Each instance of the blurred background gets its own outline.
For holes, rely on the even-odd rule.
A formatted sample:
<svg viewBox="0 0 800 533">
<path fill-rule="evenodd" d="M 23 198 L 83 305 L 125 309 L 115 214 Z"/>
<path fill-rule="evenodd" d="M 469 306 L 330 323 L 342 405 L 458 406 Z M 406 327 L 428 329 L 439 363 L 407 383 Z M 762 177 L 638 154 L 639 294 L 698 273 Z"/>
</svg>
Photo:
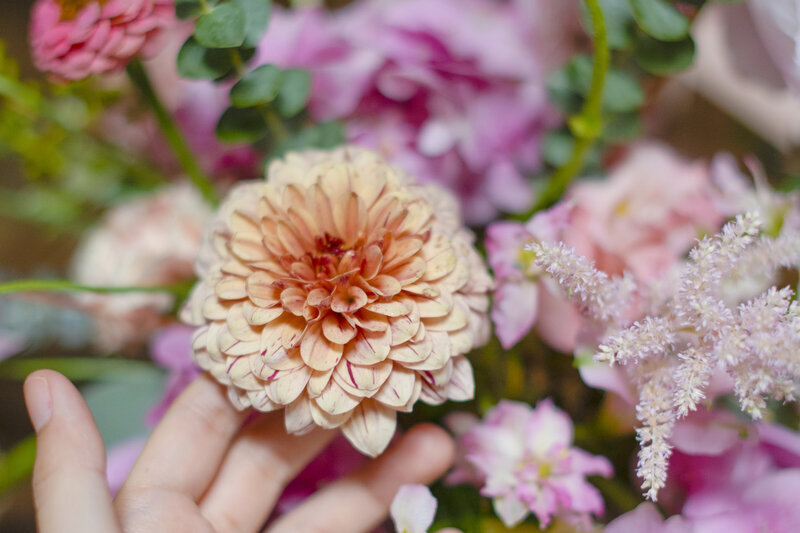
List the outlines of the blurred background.
<svg viewBox="0 0 800 533">
<path fill-rule="evenodd" d="M 645 89 L 653 98 L 649 99 L 645 129 L 651 136 L 663 139 L 687 157 L 706 159 L 723 150 L 738 156 L 754 155 L 762 162 L 768 176 L 785 176 L 785 182 L 800 182 L 800 115 L 794 115 L 800 108 L 791 104 L 782 111 L 763 111 L 761 102 L 743 104 L 742 95 L 727 93 L 728 84 L 714 68 L 724 63 L 728 49 L 713 39 L 721 21 L 710 18 L 694 30 L 701 55 L 696 69 L 671 81 L 650 81 Z M 0 280 L 30 277 L 66 277 L 69 262 L 78 242 L 77 233 L 66 228 L 29 221 L 27 206 L 19 204 L 16 194 L 26 182 L 20 163 L 0 149 Z M 0 330 L 25 329 L 26 336 L 39 337 L 27 347 L 26 356 L 51 357 L 103 355 L 89 345 L 90 328 L 87 318 L 71 309 L 56 309 L 42 305 L 33 296 L 5 300 L 0 313 Z M 1 5 L 0 36 L 6 47 L 6 54 L 18 63 L 21 79 L 44 80 L 32 66 L 28 49 L 28 29 L 31 0 L 3 0 Z M 0 379 L 0 453 L 10 451 L 32 433 L 24 408 L 20 379 Z M 7 533 L 28 533 L 34 531 L 30 483 L 22 475 L 22 480 L 12 486 L 0 486 L 0 531 Z M 135 390 L 118 405 L 106 402 L 113 395 L 107 390 L 94 390 L 95 406 L 103 405 L 115 414 L 117 422 L 123 425 L 140 418 L 145 405 L 134 401 L 124 406 L 128 398 L 136 398 Z M 536 357 L 524 370 L 537 378 L 547 389 L 547 361 Z M 569 388 L 562 388 L 559 394 L 569 403 Z M 31 210 L 44 209 L 47 203 L 27 205 Z M 131 359 L 143 358 L 144 354 L 136 352 L 125 355 Z M 22 447 L 16 453 L 31 454 L 34 448 Z M 126 428 L 110 428 L 110 432 L 126 433 Z M 87 213 L 89 220 L 97 213 Z"/>
</svg>

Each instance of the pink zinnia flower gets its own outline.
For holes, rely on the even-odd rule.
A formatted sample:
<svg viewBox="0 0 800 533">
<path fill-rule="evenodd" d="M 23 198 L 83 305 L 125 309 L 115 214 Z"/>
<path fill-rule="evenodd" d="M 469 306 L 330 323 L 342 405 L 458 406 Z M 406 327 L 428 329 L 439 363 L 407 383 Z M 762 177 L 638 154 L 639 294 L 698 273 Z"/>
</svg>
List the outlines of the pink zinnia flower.
<svg viewBox="0 0 800 533">
<path fill-rule="evenodd" d="M 269 411 L 285 409 L 286 428 L 297 435 L 317 427 L 340 428 L 357 449 L 372 457 L 382 452 L 395 432 L 397 411 L 410 411 L 418 399 L 430 404 L 472 399 L 474 388 L 472 369 L 464 354 L 488 340 L 488 293 L 493 283 L 472 243 L 474 237 L 462 226 L 455 198 L 439 187 L 417 185 L 398 169 L 389 166 L 375 153 L 350 147 L 328 152 L 293 153 L 269 166 L 267 181 L 247 182 L 234 188 L 220 209 L 197 263 L 199 279 L 182 317 L 198 328 L 193 341 L 194 356 L 199 365 L 228 387 L 229 396 L 237 407 Z"/>
<path fill-rule="evenodd" d="M 58 79 L 69 80 L 80 80 L 92 74 L 104 73 L 121 69 L 137 54 L 147 55 L 156 52 L 158 34 L 171 24 L 174 18 L 173 0 L 38 0 L 33 7 L 30 32 L 33 57 L 36 67 Z"/>
<path fill-rule="evenodd" d="M 588 520 L 588 514 L 603 514 L 604 505 L 600 492 L 585 480 L 587 475 L 611 476 L 613 472 L 610 462 L 604 457 L 592 455 L 572 446 L 573 428 L 570 418 L 554 406 L 551 400 L 544 400 L 534 409 L 524 403 L 504 401 L 488 412 L 483 423 L 477 423 L 461 435 L 459 442 L 465 454 L 466 464 L 458 467 L 452 475 L 455 479 L 476 478 L 482 482 L 481 494 L 493 498 L 495 511 L 508 528 L 523 520 L 529 512 L 534 513 L 544 529 L 555 515 L 569 519 Z"/>
</svg>

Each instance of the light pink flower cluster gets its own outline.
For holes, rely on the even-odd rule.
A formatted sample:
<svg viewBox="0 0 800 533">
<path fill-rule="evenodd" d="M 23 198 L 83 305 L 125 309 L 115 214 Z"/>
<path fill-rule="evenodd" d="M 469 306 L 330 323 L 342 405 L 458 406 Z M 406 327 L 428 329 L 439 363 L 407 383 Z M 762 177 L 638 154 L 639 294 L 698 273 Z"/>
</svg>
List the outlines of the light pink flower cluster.
<svg viewBox="0 0 800 533">
<path fill-rule="evenodd" d="M 498 283 L 492 315 L 497 334 L 505 348 L 514 345 L 534 326 L 545 341 L 556 349 L 570 352 L 574 349 L 583 321 L 571 305 L 566 303 L 560 291 L 533 261 L 535 255 L 522 249 L 527 242 L 563 242 L 594 263 L 601 276 L 631 273 L 641 280 L 658 279 L 682 258 L 692 245 L 696 236 L 704 231 L 715 231 L 723 221 L 722 205 L 711 178 L 712 174 L 707 163 L 686 161 L 664 146 L 656 144 L 643 144 L 633 148 L 626 158 L 611 170 L 608 179 L 578 183 L 568 191 L 565 201 L 548 211 L 536 214 L 528 223 L 500 222 L 488 226 L 485 245 Z M 730 165 L 721 165 L 726 171 Z"/>
<path fill-rule="evenodd" d="M 109 72 L 121 69 L 137 54 L 149 55 L 155 52 L 158 45 L 157 39 L 160 33 L 172 24 L 174 17 L 174 0 L 38 0 L 33 8 L 30 32 L 33 57 L 36 67 L 58 79 L 69 80 L 79 80 L 94 74 Z"/>
<path fill-rule="evenodd" d="M 299 435 L 316 427 L 339 428 L 360 451 L 373 457 L 384 450 L 395 432 L 397 411 L 411 411 L 418 399 L 430 404 L 471 399 L 475 390 L 471 365 L 464 355 L 489 339 L 488 292 L 494 285 L 472 243 L 473 235 L 462 226 L 455 198 L 440 187 L 419 185 L 374 153 L 346 146 L 331 152 L 296 152 L 270 165 L 267 181 L 246 182 L 233 189 L 219 211 L 197 262 L 199 280 L 181 318 L 198 328 L 192 343 L 195 361 L 228 388 L 230 400 L 240 409 L 251 407 L 265 412 L 285 409 L 286 430 Z"/>
<path fill-rule="evenodd" d="M 500 211 L 521 211 L 531 206 L 532 190 L 524 176 L 538 168 L 540 143 L 543 133 L 554 124 L 554 115 L 546 101 L 544 83 L 548 70 L 567 55 L 570 48 L 561 41 L 548 39 L 561 30 L 561 39 L 578 19 L 573 4 L 538 0 L 496 2 L 489 0 L 363 0 L 331 16 L 311 9 L 274 13 L 274 23 L 260 47 L 259 60 L 309 69 L 314 76 L 310 108 L 316 119 L 347 119 L 349 141 L 375 149 L 424 181 L 434 181 L 459 194 L 467 222 L 487 222 Z"/>
<path fill-rule="evenodd" d="M 587 520 L 589 514 L 603 514 L 604 504 L 600 493 L 584 479 L 588 475 L 612 476 L 613 471 L 610 462 L 603 457 L 591 455 L 573 446 L 573 422 L 548 399 L 539 403 L 535 409 L 524 403 L 503 401 L 487 413 L 483 422 L 474 421 L 458 438 L 465 460 L 449 477 L 450 482 L 470 481 L 479 484 L 483 495 L 493 498 L 495 511 L 507 527 L 512 527 L 523 520 L 530 512 L 534 513 L 544 529 L 554 516 L 575 520 Z"/>
<path fill-rule="evenodd" d="M 438 503 L 428 487 L 423 485 L 402 485 L 396 494 L 392 502 L 390 510 L 391 517 L 397 533 L 426 533 L 433 523 Z M 462 533 L 458 530 L 453 528 L 440 529 L 438 533 Z"/>
<path fill-rule="evenodd" d="M 800 490 L 800 434 L 774 424 L 745 424 L 724 413 L 704 413 L 698 417 L 694 415 L 678 425 L 673 440 L 677 449 L 670 461 L 671 478 L 664 490 L 664 506 L 668 511 L 681 513 L 664 521 L 651 503 L 643 504 L 609 524 L 605 533 L 637 533 L 641 532 L 672 533 L 751 533 L 765 531 L 787 533 L 800 530 L 800 516 L 796 496 Z"/>
<path fill-rule="evenodd" d="M 86 236 L 73 257 L 71 269 L 73 280 L 87 285 L 125 287 L 164 285 L 192 279 L 194 262 L 201 244 L 204 226 L 211 220 L 211 211 L 195 188 L 188 184 L 178 184 L 164 187 L 150 196 L 136 199 L 112 208 L 99 225 Z M 164 323 L 165 314 L 173 303 L 173 298 L 165 294 L 146 294 L 140 293 L 105 295 L 87 294 L 76 296 L 78 304 L 93 317 L 96 325 L 96 339 L 100 348 L 109 352 L 134 346 L 144 341 Z"/>
<path fill-rule="evenodd" d="M 655 499 L 666 480 L 667 463 L 672 448 L 668 440 L 676 420 L 695 410 L 705 395 L 712 375 L 719 366 L 731 377 L 741 407 L 755 418 L 761 418 L 767 397 L 791 400 L 794 386 L 800 379 L 800 362 L 796 356 L 800 346 L 800 306 L 792 300 L 793 292 L 789 287 L 779 290 L 774 287 L 747 301 L 730 303 L 726 298 L 724 283 L 748 275 L 760 276 L 800 263 L 800 235 L 791 230 L 775 238 L 757 237 L 761 223 L 756 215 L 743 215 L 724 227 L 718 236 L 701 240 L 691 252 L 689 261 L 678 272 L 675 282 L 648 299 L 653 315 L 631 324 L 605 319 L 606 334 L 594 359 L 626 365 L 638 391 L 637 417 L 642 425 L 636 432 L 641 445 L 638 472 L 649 497 Z M 626 294 L 619 293 L 619 300 L 609 299 L 614 281 L 598 283 L 598 274 L 587 270 L 575 253 L 563 246 L 534 243 L 527 248 L 536 254 L 535 263 L 564 284 L 564 288 L 595 302 L 594 318 L 604 320 L 603 308 L 625 306 Z M 640 295 L 646 293 L 646 285 L 639 286 Z"/>
</svg>

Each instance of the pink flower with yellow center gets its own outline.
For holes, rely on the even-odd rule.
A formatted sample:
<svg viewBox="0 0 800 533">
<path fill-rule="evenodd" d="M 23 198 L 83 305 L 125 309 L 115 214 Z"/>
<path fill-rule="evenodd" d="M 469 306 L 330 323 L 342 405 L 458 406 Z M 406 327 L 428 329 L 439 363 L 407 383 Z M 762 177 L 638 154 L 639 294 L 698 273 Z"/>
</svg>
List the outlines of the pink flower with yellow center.
<svg viewBox="0 0 800 533">
<path fill-rule="evenodd" d="M 121 69 L 137 54 L 150 55 L 156 51 L 158 34 L 174 21 L 174 0 L 39 0 L 33 5 L 30 35 L 33 59 L 36 67 L 58 79 L 69 80 L 80 80 L 92 74 L 104 73 Z"/>
<path fill-rule="evenodd" d="M 353 148 L 292 154 L 270 166 L 266 182 L 248 182 L 235 188 L 221 207 L 197 266 L 200 279 L 183 313 L 184 320 L 198 327 L 193 340 L 194 360 L 228 388 L 232 403 L 243 409 L 251 406 L 263 412 L 285 408 L 286 429 L 298 435 L 317 427 L 340 428 L 357 449 L 373 457 L 383 451 L 395 432 L 397 411 L 410 411 L 418 398 L 430 404 L 473 398 L 474 383 L 471 367 L 464 354 L 488 339 L 487 294 L 493 283 L 473 246 L 471 233 L 462 227 L 455 199 L 439 187 L 417 185 L 374 153 Z"/>
</svg>

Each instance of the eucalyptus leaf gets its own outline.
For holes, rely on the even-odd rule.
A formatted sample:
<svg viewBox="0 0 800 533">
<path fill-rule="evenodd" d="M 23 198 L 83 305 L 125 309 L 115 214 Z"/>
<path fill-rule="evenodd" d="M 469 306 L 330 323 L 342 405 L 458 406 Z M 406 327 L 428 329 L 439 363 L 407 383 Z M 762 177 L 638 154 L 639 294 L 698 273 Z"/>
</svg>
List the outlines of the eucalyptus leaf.
<svg viewBox="0 0 800 533">
<path fill-rule="evenodd" d="M 614 69 L 610 69 L 607 74 L 603 94 L 603 110 L 610 112 L 625 112 L 637 109 L 644 103 L 644 94 L 636 79 L 624 72 Z M 586 96 L 590 90 L 593 66 L 593 60 L 587 56 L 581 55 L 573 58 L 567 67 L 567 74 L 569 78 L 569 86 L 582 96 Z"/>
<path fill-rule="evenodd" d="M 198 19 L 195 27 L 194 36 L 200 44 L 208 48 L 233 48 L 241 46 L 244 42 L 246 34 L 246 13 L 240 6 L 232 2 L 228 2 L 220 5 L 205 13 Z"/>
<path fill-rule="evenodd" d="M 669 76 L 680 72 L 691 66 L 694 60 L 695 52 L 695 42 L 690 38 L 677 42 L 666 43 L 644 37 L 637 43 L 634 53 L 634 59 L 639 66 L 650 73 L 662 76 Z"/>
<path fill-rule="evenodd" d="M 565 164 L 570 158 L 573 148 L 575 140 L 573 136 L 567 132 L 561 131 L 548 133 L 543 139 L 542 152 L 542 156 L 545 162 L 554 167 L 558 168 Z"/>
<path fill-rule="evenodd" d="M 238 82 L 233 87 L 230 93 L 231 103 L 236 107 L 249 107 L 268 103 L 273 101 L 278 95 L 281 89 L 284 78 L 284 71 L 272 65 L 267 65 L 260 66 L 248 73 Z"/>
<path fill-rule="evenodd" d="M 213 7 L 218 3 L 217 0 L 205 0 L 205 6 L 201 0 L 175 0 L 175 9 L 176 17 L 183 20 L 196 17 L 202 14 L 206 6 Z"/>
<path fill-rule="evenodd" d="M 681 41 L 689 35 L 689 20 L 666 0 L 629 0 L 636 22 L 646 33 L 661 41 Z"/>
<path fill-rule="evenodd" d="M 254 108 L 243 109 L 231 107 L 226 110 L 219 119 L 216 129 L 216 134 L 219 139 L 225 142 L 232 143 L 250 143 L 258 140 L 268 134 L 268 126 L 264 117 L 258 109 Z"/>
<path fill-rule="evenodd" d="M 321 149 L 330 149 L 345 143 L 345 138 L 343 126 L 339 122 L 333 121 L 329 121 L 311 126 L 301 131 L 288 140 L 276 146 L 270 154 L 267 160 L 267 165 L 272 160 L 292 151 L 314 148 Z"/>
<path fill-rule="evenodd" d="M 244 47 L 255 47 L 257 46 L 269 23 L 272 6 L 272 0 L 232 0 L 232 3 L 238 5 L 246 15 Z"/>
<path fill-rule="evenodd" d="M 608 44 L 610 48 L 619 50 L 630 48 L 633 42 L 634 22 L 633 14 L 628 0 L 599 0 L 600 6 L 603 13 L 605 22 Z M 585 2 L 581 2 L 581 5 L 583 25 L 589 35 L 594 36 L 594 30 L 589 17 Z"/>
<path fill-rule="evenodd" d="M 228 50 L 216 49 L 210 49 L 200 44 L 194 37 L 190 37 L 183 45 L 177 56 L 177 68 L 180 75 L 185 78 L 199 80 L 216 79 L 224 76 L 233 69 L 233 64 Z"/>
<path fill-rule="evenodd" d="M 284 71 L 284 77 L 283 84 L 275 104 L 278 111 L 283 117 L 289 118 L 299 113 L 305 107 L 309 97 L 311 78 L 309 71 L 298 69 L 289 69 Z"/>
</svg>

